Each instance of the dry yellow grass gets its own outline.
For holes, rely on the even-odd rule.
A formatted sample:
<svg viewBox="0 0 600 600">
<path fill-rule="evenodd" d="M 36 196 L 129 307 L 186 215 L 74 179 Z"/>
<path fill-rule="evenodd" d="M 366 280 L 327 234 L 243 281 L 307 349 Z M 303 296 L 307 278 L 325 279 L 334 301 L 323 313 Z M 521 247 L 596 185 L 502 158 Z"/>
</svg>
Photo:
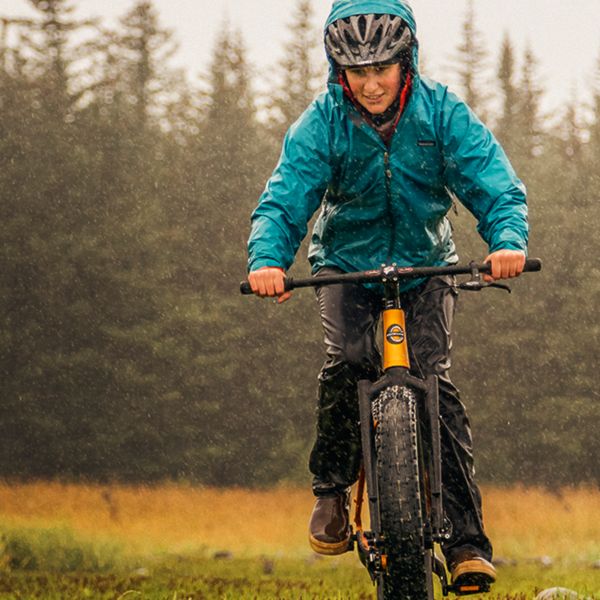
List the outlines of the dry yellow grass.
<svg viewBox="0 0 600 600">
<path fill-rule="evenodd" d="M 484 515 L 488 532 L 495 545 L 496 555 L 517 558 L 547 556 L 557 559 L 563 557 L 573 560 L 600 560 L 600 491 L 594 488 L 564 489 L 555 494 L 536 488 L 514 488 L 505 490 L 499 489 L 484 489 Z"/>
<path fill-rule="evenodd" d="M 306 550 L 305 537 L 306 520 L 312 504 L 312 497 L 309 491 L 285 488 L 266 491 L 231 489 L 222 490 L 174 485 L 164 485 L 157 487 L 80 485 L 52 483 L 37 483 L 14 485 L 0 483 L 0 521 L 9 525 L 39 526 L 66 525 L 86 535 L 117 539 L 133 550 L 179 550 L 205 547 L 210 551 L 224 549 L 250 553 L 275 552 L 280 550 L 293 553 Z"/>
<path fill-rule="evenodd" d="M 0 524 L 20 526 L 41 526 L 66 525 L 86 536 L 119 540 L 131 551 L 153 552 L 162 550 L 183 551 L 204 548 L 208 551 L 231 550 L 238 554 L 282 553 L 294 555 L 309 554 L 306 538 L 306 527 L 313 500 L 310 491 L 283 487 L 265 491 L 234 489 L 223 490 L 177 485 L 166 485 L 155 487 L 80 485 L 52 483 L 11 484 L 3 483 L 0 487 Z M 487 488 L 484 492 L 486 525 L 499 556 L 518 559 L 548 555 L 555 558 L 600 559 L 600 491 L 592 489 L 562 490 L 558 496 L 538 489 L 509 489 Z"/>
</svg>

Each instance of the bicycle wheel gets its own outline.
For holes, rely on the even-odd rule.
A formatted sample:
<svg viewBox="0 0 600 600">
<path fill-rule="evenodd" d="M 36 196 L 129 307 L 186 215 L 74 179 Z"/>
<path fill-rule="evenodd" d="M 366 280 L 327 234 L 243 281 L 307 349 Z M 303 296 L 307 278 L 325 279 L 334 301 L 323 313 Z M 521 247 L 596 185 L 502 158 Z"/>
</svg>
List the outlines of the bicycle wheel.
<svg viewBox="0 0 600 600">
<path fill-rule="evenodd" d="M 387 564 L 385 574 L 380 577 L 378 583 L 378 599 L 428 600 L 433 598 L 431 567 L 431 552 L 424 547 L 424 524 L 419 473 L 419 455 L 417 435 L 418 422 L 416 394 L 406 387 L 393 386 L 384 390 L 375 401 L 374 414 L 377 424 L 375 432 L 381 527 Z"/>
</svg>

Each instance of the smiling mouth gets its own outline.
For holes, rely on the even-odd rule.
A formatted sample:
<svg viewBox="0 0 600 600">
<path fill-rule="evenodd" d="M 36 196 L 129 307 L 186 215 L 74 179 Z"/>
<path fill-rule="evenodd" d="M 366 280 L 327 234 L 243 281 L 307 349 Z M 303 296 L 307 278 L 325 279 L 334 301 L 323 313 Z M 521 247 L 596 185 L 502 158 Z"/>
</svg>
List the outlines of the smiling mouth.
<svg viewBox="0 0 600 600">
<path fill-rule="evenodd" d="M 369 102 L 377 102 L 383 99 L 383 95 L 382 95 L 375 97 L 371 97 L 365 96 L 366 100 Z"/>
</svg>

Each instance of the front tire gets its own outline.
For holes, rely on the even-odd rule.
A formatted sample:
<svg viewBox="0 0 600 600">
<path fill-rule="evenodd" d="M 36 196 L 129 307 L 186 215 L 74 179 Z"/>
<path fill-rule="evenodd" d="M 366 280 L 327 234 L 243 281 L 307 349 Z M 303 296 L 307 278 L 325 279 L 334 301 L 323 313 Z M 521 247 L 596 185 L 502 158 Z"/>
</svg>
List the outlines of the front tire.
<svg viewBox="0 0 600 600">
<path fill-rule="evenodd" d="M 384 543 L 387 566 L 385 573 L 378 580 L 378 598 L 382 600 L 428 600 L 433 598 L 431 574 L 431 551 L 424 549 L 424 534 L 423 507 L 421 495 L 417 431 L 418 427 L 417 400 L 415 392 L 406 387 L 394 386 L 384 390 L 374 402 L 374 417 L 376 421 L 375 438 L 376 445 L 381 527 Z"/>
</svg>

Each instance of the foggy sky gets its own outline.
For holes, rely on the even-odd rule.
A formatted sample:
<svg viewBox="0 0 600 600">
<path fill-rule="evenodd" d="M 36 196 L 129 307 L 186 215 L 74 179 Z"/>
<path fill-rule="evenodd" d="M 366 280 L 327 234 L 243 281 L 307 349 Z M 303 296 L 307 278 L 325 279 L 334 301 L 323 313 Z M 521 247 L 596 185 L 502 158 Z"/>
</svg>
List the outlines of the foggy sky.
<svg viewBox="0 0 600 600">
<path fill-rule="evenodd" d="M 576 94 L 583 100 L 588 100 L 590 87 L 600 58 L 600 0 L 478 0 L 475 5 L 478 29 L 484 34 L 490 57 L 490 76 L 496 71 L 500 44 L 503 35 L 507 30 L 517 49 L 519 63 L 528 42 L 540 63 L 538 72 L 547 96 L 545 107 L 555 110 Z M 206 72 L 216 34 L 226 16 L 232 25 L 241 29 L 248 47 L 250 60 L 255 65 L 262 90 L 269 78 L 269 69 L 280 57 L 288 33 L 286 28 L 295 4 L 294 0 L 154 0 L 163 24 L 173 30 L 180 47 L 173 63 L 183 66 L 193 77 Z M 455 83 L 451 65 L 459 39 L 467 0 L 413 0 L 412 4 L 417 19 L 418 35 L 425 60 L 427 74 L 451 85 Z M 110 22 L 130 9 L 134 0 L 73 0 L 79 15 L 107 17 Z M 26 0 L 0 0 L 0 15 L 33 15 Z M 330 0 L 313 0 L 316 26 L 322 26 L 331 5 Z"/>
</svg>

